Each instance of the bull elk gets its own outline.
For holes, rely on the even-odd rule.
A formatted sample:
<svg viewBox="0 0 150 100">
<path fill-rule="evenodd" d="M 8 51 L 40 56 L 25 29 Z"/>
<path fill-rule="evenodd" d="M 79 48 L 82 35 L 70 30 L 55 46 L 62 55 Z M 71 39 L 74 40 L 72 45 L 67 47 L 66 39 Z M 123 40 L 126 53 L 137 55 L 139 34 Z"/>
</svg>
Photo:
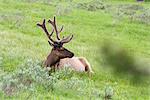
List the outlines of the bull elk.
<svg viewBox="0 0 150 100">
<path fill-rule="evenodd" d="M 44 66 L 46 67 L 50 67 L 56 69 L 60 69 L 64 67 L 66 65 L 77 71 L 83 71 L 92 72 L 91 66 L 90 65 L 87 60 L 83 57 L 73 57 L 74 55 L 74 53 L 70 51 L 63 47 L 63 46 L 65 43 L 69 43 L 72 40 L 73 36 L 74 35 L 70 35 L 66 37 L 60 38 L 60 33 L 61 33 L 63 29 L 63 25 L 59 31 L 57 28 L 55 17 L 54 18 L 53 20 L 48 20 L 48 24 L 49 23 L 52 25 L 53 29 L 51 33 L 49 33 L 46 27 L 45 23 L 45 19 L 44 19 L 42 24 L 38 24 L 40 23 L 36 24 L 43 29 L 47 36 L 49 40 L 48 41 L 49 45 L 52 46 L 52 49 L 49 55 L 48 55 L 46 60 L 45 61 Z M 52 34 L 53 36 L 54 30 L 56 34 L 56 40 L 52 39 Z"/>
</svg>

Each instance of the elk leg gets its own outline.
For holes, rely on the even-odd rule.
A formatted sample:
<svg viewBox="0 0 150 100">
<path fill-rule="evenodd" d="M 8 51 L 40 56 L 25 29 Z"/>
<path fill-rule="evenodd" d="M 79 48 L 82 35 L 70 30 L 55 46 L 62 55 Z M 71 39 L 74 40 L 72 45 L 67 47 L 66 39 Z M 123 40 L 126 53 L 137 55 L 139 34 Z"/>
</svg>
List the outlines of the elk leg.
<svg viewBox="0 0 150 100">
<path fill-rule="evenodd" d="M 84 57 L 80 57 L 78 58 L 85 67 L 85 71 L 92 73 L 93 73 L 93 72 L 89 63 Z"/>
</svg>

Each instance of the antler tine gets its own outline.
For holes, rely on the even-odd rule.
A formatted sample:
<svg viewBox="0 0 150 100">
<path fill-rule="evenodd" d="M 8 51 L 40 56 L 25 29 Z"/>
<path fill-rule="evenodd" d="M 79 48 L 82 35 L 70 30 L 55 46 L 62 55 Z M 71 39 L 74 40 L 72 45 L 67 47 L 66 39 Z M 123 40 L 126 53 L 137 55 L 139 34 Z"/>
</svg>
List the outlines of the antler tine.
<svg viewBox="0 0 150 100">
<path fill-rule="evenodd" d="M 61 42 L 62 44 L 67 43 L 71 41 L 73 37 L 73 35 L 71 35 L 67 36 L 67 37 L 62 39 Z"/>
<path fill-rule="evenodd" d="M 54 41 L 51 37 L 54 32 L 54 31 L 53 29 L 50 35 L 45 25 L 45 19 L 44 19 L 42 24 L 38 24 L 40 23 L 36 24 L 43 29 L 47 36 L 53 43 L 57 41 Z"/>
<path fill-rule="evenodd" d="M 63 26 L 62 26 L 59 32 L 59 33 L 62 32 L 63 28 Z"/>
<path fill-rule="evenodd" d="M 48 42 L 50 45 L 51 46 L 55 45 L 49 41 Z"/>
<path fill-rule="evenodd" d="M 47 21 L 51 24 L 52 24 L 53 28 L 54 27 L 56 34 L 57 39 L 60 40 L 60 33 L 63 29 L 63 25 L 60 30 L 60 31 L 57 30 L 56 19 L 55 21 L 55 17 L 54 15 L 54 20 L 53 21 L 51 20 Z"/>
</svg>

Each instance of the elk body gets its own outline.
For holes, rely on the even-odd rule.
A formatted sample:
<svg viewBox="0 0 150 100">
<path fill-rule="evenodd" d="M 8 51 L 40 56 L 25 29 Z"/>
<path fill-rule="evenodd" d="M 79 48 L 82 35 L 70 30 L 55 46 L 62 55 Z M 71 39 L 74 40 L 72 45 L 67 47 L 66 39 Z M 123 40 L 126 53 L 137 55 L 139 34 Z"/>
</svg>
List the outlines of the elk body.
<svg viewBox="0 0 150 100">
<path fill-rule="evenodd" d="M 64 38 L 60 39 L 60 34 L 63 29 L 63 25 L 62 28 L 58 31 L 56 23 L 55 16 L 53 21 L 51 20 L 47 21 L 53 26 L 53 29 L 51 33 L 49 33 L 46 27 L 45 23 L 45 19 L 44 19 L 42 24 L 38 24 L 40 23 L 36 24 L 43 29 L 47 36 L 49 40 L 48 41 L 48 42 L 52 48 L 52 49 L 49 55 L 48 55 L 46 60 L 45 61 L 44 66 L 47 67 L 54 67 L 54 69 L 60 69 L 67 65 L 68 66 L 77 71 L 83 71 L 92 72 L 92 70 L 89 63 L 88 62 L 85 58 L 81 57 L 74 57 L 74 53 L 70 51 L 63 47 L 63 44 L 68 43 L 72 40 L 73 36 L 74 35 L 70 35 L 66 37 L 62 37 Z M 52 36 L 54 32 L 55 30 L 57 40 L 53 40 L 52 37 Z"/>
<path fill-rule="evenodd" d="M 60 69 L 64 67 L 65 66 L 66 67 L 70 67 L 75 70 L 80 72 L 84 72 L 84 71 L 88 72 L 93 73 L 93 72 L 89 63 L 86 59 L 87 58 L 81 57 L 73 57 L 71 58 L 65 58 L 60 60 L 56 65 L 57 68 Z"/>
</svg>

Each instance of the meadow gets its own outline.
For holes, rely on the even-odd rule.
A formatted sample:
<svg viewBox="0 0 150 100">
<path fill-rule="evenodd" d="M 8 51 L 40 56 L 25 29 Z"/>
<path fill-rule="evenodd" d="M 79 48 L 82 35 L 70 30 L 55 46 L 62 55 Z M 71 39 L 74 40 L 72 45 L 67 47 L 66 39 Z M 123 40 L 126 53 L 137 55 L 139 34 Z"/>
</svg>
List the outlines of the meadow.
<svg viewBox="0 0 150 100">
<path fill-rule="evenodd" d="M 149 100 L 150 96 L 150 62 L 150 2 L 136 2 L 133 0 L 102 0 L 104 1 L 98 0 L 0 0 L 0 99 L 3 100 L 21 100 L 27 99 L 32 100 L 46 99 L 59 100 L 74 100 L 78 99 L 83 100 L 101 100 L 105 99 L 107 100 L 111 99 L 118 100 Z M 42 66 L 43 61 L 45 60 L 51 49 L 47 41 L 47 38 L 45 34 L 36 24 L 44 19 L 48 20 L 54 16 L 56 16 L 58 26 L 64 25 L 64 31 L 60 34 L 66 36 L 71 33 L 75 36 L 70 43 L 65 45 L 66 48 L 75 53 L 75 56 L 82 56 L 87 58 L 91 65 L 94 73 L 90 78 L 86 73 L 75 72 L 70 69 L 65 69 L 56 72 L 49 76 L 47 71 Z M 138 66 L 138 68 L 133 68 L 133 66 Z M 50 26 L 48 30 L 51 30 Z"/>
</svg>

